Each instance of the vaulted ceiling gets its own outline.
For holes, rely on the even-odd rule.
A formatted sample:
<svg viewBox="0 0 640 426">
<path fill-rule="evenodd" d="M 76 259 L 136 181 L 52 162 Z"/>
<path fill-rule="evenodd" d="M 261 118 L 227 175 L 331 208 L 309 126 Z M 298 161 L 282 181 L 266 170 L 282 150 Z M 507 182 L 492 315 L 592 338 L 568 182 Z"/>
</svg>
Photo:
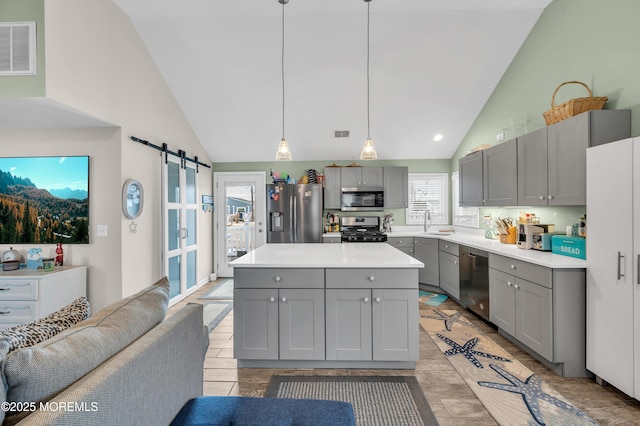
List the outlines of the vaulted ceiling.
<svg viewBox="0 0 640 426">
<path fill-rule="evenodd" d="M 285 5 L 284 98 L 284 131 L 295 160 L 356 160 L 367 134 L 367 4 L 370 8 L 370 112 L 371 134 L 380 159 L 446 159 L 451 158 L 540 15 L 551 0 L 374 0 L 369 3 L 362 0 L 291 0 Z M 113 0 L 131 19 L 213 162 L 272 161 L 283 133 L 282 34 L 282 6 L 278 0 Z M 335 130 L 349 130 L 349 138 L 335 138 Z M 443 140 L 435 143 L 433 136 L 442 133 Z"/>
</svg>

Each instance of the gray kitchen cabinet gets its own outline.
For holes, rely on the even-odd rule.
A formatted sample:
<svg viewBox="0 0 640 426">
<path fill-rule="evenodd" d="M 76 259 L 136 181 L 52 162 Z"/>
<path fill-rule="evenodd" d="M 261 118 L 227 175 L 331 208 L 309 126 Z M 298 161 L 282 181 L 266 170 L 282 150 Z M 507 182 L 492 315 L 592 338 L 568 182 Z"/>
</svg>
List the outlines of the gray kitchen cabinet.
<svg viewBox="0 0 640 426">
<path fill-rule="evenodd" d="M 414 257 L 414 237 L 387 237 L 387 243 L 409 255 Z"/>
<path fill-rule="evenodd" d="M 541 205 L 545 206 L 548 204 L 547 197 L 548 193 L 547 186 L 548 173 L 547 168 L 547 127 L 526 134 L 517 138 L 517 151 L 518 193 L 518 205 L 527 206 L 537 206 Z"/>
<path fill-rule="evenodd" d="M 384 190 L 384 208 L 408 208 L 408 167 L 404 166 L 388 166 L 383 168 Z"/>
<path fill-rule="evenodd" d="M 586 148 L 627 138 L 631 136 L 631 115 L 630 110 L 596 110 L 586 112 L 554 124 L 547 127 L 548 157 L 548 189 L 547 193 L 548 205 L 586 205 Z"/>
<path fill-rule="evenodd" d="M 262 359 L 277 360 L 279 355 L 278 350 L 279 339 L 278 330 L 278 289 L 234 289 L 234 357 L 241 359 Z"/>
<path fill-rule="evenodd" d="M 236 268 L 234 283 L 234 357 L 240 359 L 279 360 L 323 360 L 325 356 L 325 337 L 324 328 L 325 322 L 324 299 L 324 269 Z"/>
<path fill-rule="evenodd" d="M 418 306 L 415 302 L 416 290 L 402 289 L 326 289 L 327 331 L 326 360 L 356 361 L 408 361 L 417 359 L 417 342 L 411 330 L 415 326 L 413 318 L 418 318 Z"/>
<path fill-rule="evenodd" d="M 551 290 L 537 284 L 497 270 L 490 270 L 490 291 L 491 309 L 490 313 L 491 321 L 504 331 L 513 336 L 522 343 L 547 359 L 553 359 L 552 314 Z"/>
<path fill-rule="evenodd" d="M 369 360 L 373 359 L 372 330 L 372 312 L 371 289 L 327 289 L 325 294 L 326 300 L 326 360 Z"/>
<path fill-rule="evenodd" d="M 452 255 L 451 251 L 439 250 L 438 254 L 439 268 L 439 278 L 440 288 L 448 293 L 452 297 L 457 300 L 460 300 L 460 285 L 459 262 L 459 257 L 457 253 L 457 245 L 455 243 L 456 253 Z M 440 243 L 444 243 L 442 240 Z"/>
<path fill-rule="evenodd" d="M 483 206 L 515 206 L 518 202 L 518 195 L 517 147 L 517 143 L 515 138 L 506 142 L 488 148 L 482 153 L 483 168 Z"/>
<path fill-rule="evenodd" d="M 324 289 L 305 289 L 279 289 L 279 359 L 298 360 L 325 360 L 325 316 Z"/>
<path fill-rule="evenodd" d="M 383 167 L 341 167 L 341 187 L 361 187 L 365 186 L 370 187 L 377 187 L 381 188 L 384 186 Z"/>
<path fill-rule="evenodd" d="M 388 361 L 410 361 L 419 359 L 419 344 L 416 333 L 412 330 L 420 327 L 415 319 L 419 319 L 419 307 L 416 301 L 416 289 L 372 289 L 372 299 L 373 303 L 372 312 L 373 360 Z"/>
<path fill-rule="evenodd" d="M 324 209 L 341 209 L 341 167 L 324 167 Z"/>
<path fill-rule="evenodd" d="M 417 298 L 417 270 L 397 269 L 326 269 L 326 354 L 327 360 L 413 361 L 419 359 L 419 346 L 417 330 L 419 316 Z"/>
<path fill-rule="evenodd" d="M 418 269 L 418 277 L 419 283 L 438 287 L 440 286 L 439 271 L 438 248 L 438 238 L 430 238 L 416 237 L 414 240 L 414 257 L 425 264 L 424 268 Z"/>
<path fill-rule="evenodd" d="M 459 160 L 459 205 L 465 207 L 483 206 L 483 151 L 477 151 L 464 157 Z"/>
<path fill-rule="evenodd" d="M 339 233 L 334 233 L 337 235 L 332 235 L 328 236 L 325 234 L 322 239 L 323 241 L 321 242 L 326 243 L 341 243 L 341 234 Z"/>
<path fill-rule="evenodd" d="M 527 262 L 490 253 L 489 263 L 490 304 L 491 302 L 490 321 L 509 337 L 518 342 L 530 351 L 540 356 L 546 365 L 560 375 L 568 377 L 586 377 L 585 356 L 585 271 L 581 269 L 552 269 Z"/>
</svg>

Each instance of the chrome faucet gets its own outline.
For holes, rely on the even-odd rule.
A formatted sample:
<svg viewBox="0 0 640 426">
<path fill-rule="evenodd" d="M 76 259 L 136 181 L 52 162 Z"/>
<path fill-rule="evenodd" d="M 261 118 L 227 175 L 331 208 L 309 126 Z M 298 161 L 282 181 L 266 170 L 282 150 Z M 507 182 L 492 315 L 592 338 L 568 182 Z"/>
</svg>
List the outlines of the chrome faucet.
<svg viewBox="0 0 640 426">
<path fill-rule="evenodd" d="M 431 223 L 431 219 L 430 212 L 428 209 L 424 211 L 424 216 L 423 214 L 424 219 L 424 223 L 423 226 L 424 232 L 428 232 Z"/>
</svg>

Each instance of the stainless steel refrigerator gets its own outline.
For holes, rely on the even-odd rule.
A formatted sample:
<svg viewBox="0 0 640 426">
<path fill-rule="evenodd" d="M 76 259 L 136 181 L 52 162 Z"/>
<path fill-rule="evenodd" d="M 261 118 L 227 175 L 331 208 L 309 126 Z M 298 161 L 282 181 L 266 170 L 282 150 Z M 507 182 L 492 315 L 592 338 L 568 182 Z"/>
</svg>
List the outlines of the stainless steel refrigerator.
<svg viewBox="0 0 640 426">
<path fill-rule="evenodd" d="M 318 184 L 267 184 L 267 219 L 268 223 L 267 236 L 267 243 L 322 243 L 323 209 L 323 198 L 322 185 Z"/>
</svg>

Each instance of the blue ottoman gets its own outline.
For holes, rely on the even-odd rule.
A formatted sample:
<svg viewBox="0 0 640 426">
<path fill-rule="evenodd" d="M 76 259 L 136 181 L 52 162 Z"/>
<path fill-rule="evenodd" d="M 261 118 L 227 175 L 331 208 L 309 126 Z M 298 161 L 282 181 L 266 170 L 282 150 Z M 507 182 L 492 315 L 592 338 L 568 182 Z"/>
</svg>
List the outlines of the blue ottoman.
<svg viewBox="0 0 640 426">
<path fill-rule="evenodd" d="M 355 421 L 352 404 L 345 402 L 337 401 L 302 399 L 271 398 L 221 396 L 206 396 L 192 399 L 186 403 L 171 424 L 171 426 L 240 425 L 281 426 L 285 425 L 312 426 L 329 425 L 333 426 L 348 425 L 355 426 Z"/>
</svg>

